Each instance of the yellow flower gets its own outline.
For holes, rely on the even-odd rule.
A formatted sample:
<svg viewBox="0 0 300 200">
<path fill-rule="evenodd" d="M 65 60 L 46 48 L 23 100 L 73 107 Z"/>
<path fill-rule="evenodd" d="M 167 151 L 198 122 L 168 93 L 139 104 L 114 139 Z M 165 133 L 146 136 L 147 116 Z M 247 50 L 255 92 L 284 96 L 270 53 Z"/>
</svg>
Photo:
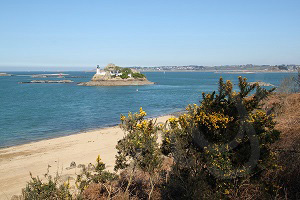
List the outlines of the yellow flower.
<svg viewBox="0 0 300 200">
<path fill-rule="evenodd" d="M 141 106 L 140 108 L 140 115 L 142 116 L 146 116 L 147 114 L 145 111 L 144 112 Z"/>
<path fill-rule="evenodd" d="M 147 125 L 147 121 L 145 119 L 142 123 L 143 126 L 146 126 Z"/>
<path fill-rule="evenodd" d="M 165 138 L 167 139 L 165 139 L 167 143 L 169 143 L 170 145 L 170 141 L 168 137 Z"/>
<path fill-rule="evenodd" d="M 69 178 L 68 181 L 64 182 L 64 187 L 69 188 Z"/>
<path fill-rule="evenodd" d="M 101 160 L 101 158 L 99 154 L 96 160 L 98 164 Z"/>
<path fill-rule="evenodd" d="M 123 121 L 127 118 L 123 115 L 121 115 L 120 120 Z"/>
<path fill-rule="evenodd" d="M 142 128 L 142 124 L 137 124 L 137 127 L 141 129 Z"/>
<path fill-rule="evenodd" d="M 170 119 L 169 117 L 169 122 L 172 123 L 177 122 L 178 119 L 173 117 L 171 117 Z"/>
<path fill-rule="evenodd" d="M 230 193 L 228 189 L 225 189 L 224 194 L 228 195 Z"/>
</svg>

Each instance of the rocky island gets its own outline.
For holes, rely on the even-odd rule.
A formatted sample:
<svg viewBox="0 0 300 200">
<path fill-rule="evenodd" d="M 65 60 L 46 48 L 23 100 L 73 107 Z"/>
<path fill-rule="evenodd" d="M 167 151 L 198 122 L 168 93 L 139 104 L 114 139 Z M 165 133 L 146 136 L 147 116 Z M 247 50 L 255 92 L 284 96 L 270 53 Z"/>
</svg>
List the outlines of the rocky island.
<svg viewBox="0 0 300 200">
<path fill-rule="evenodd" d="M 2 73 L 0 73 L 0 76 L 12 76 L 12 74 Z"/>
<path fill-rule="evenodd" d="M 33 81 L 23 82 L 18 82 L 21 84 L 26 84 L 41 83 L 72 83 L 75 81 L 69 80 L 31 80 Z"/>
<path fill-rule="evenodd" d="M 96 73 L 89 82 L 82 82 L 77 85 L 88 86 L 119 86 L 140 85 L 147 85 L 154 84 L 154 83 L 149 81 L 145 76 L 145 75 L 136 70 L 128 68 L 124 68 L 117 66 L 113 64 L 109 64 L 103 69 L 105 70 L 100 70 L 100 68 L 98 64 Z"/>
</svg>

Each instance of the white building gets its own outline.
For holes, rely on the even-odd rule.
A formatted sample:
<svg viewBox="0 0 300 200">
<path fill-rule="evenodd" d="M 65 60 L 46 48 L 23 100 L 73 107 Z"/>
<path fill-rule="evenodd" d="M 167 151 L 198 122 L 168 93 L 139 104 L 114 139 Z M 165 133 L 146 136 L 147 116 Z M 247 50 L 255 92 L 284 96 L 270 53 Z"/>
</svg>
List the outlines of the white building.
<svg viewBox="0 0 300 200">
<path fill-rule="evenodd" d="M 100 69 L 99 65 L 97 65 L 97 67 L 96 74 L 100 75 L 104 75 L 107 73 L 105 71 Z"/>
<path fill-rule="evenodd" d="M 110 70 L 110 75 L 113 76 L 120 76 L 123 74 L 119 71 L 115 70 L 111 71 Z"/>
</svg>

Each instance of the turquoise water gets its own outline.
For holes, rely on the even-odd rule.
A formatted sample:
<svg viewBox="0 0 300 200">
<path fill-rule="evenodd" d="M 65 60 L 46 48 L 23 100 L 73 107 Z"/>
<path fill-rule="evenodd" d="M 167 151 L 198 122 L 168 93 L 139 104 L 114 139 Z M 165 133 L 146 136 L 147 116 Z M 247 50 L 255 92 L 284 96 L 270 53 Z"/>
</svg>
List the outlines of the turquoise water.
<svg viewBox="0 0 300 200">
<path fill-rule="evenodd" d="M 72 134 L 82 131 L 119 124 L 119 118 L 121 113 L 125 114 L 129 111 L 137 112 L 141 106 L 147 112 L 149 117 L 153 117 L 183 110 L 188 103 L 198 103 L 201 97 L 201 92 L 210 92 L 217 89 L 217 83 L 220 76 L 225 79 L 229 79 L 236 83 L 239 75 L 246 76 L 249 81 L 263 81 L 278 85 L 283 78 L 292 75 L 288 73 L 227 74 L 217 74 L 209 72 L 150 72 L 145 73 L 149 80 L 157 83 L 156 85 L 140 86 L 98 87 L 93 87 L 77 86 L 76 83 L 72 84 L 18 84 L 18 82 L 34 80 L 28 76 L 0 77 L 0 147 L 3 147 L 26 143 L 38 140 Z M 84 76 L 88 78 L 69 78 L 75 82 L 89 81 L 94 73 L 74 72 L 63 72 L 75 76 Z M 10 72 L 17 75 L 35 74 L 44 72 Z M 36 78 L 37 81 L 42 78 Z"/>
</svg>

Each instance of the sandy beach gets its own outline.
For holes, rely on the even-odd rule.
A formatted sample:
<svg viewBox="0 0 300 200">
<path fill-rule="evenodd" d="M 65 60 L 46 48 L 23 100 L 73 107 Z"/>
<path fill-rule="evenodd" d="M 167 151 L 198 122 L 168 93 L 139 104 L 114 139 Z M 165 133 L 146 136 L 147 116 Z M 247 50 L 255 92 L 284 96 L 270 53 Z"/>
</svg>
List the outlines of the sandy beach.
<svg viewBox="0 0 300 200">
<path fill-rule="evenodd" d="M 81 168 L 77 168 L 67 169 L 73 161 L 78 165 L 83 164 L 87 166 L 90 163 L 95 163 L 96 157 L 100 155 L 108 170 L 113 172 L 116 151 L 115 147 L 118 140 L 122 138 L 124 134 L 122 130 L 117 126 L 114 127 L 104 128 L 87 132 L 46 140 L 44 140 L 32 143 L 0 149 L 0 199 L 11 199 L 12 196 L 21 194 L 21 189 L 25 187 L 26 184 L 30 179 L 29 171 L 34 176 L 38 176 L 42 177 L 47 171 L 49 165 L 49 174 L 54 175 L 57 173 L 66 179 L 70 176 L 74 177 L 81 172 Z M 164 116 L 157 118 L 157 122 L 161 122 L 163 123 L 171 116 Z"/>
</svg>

